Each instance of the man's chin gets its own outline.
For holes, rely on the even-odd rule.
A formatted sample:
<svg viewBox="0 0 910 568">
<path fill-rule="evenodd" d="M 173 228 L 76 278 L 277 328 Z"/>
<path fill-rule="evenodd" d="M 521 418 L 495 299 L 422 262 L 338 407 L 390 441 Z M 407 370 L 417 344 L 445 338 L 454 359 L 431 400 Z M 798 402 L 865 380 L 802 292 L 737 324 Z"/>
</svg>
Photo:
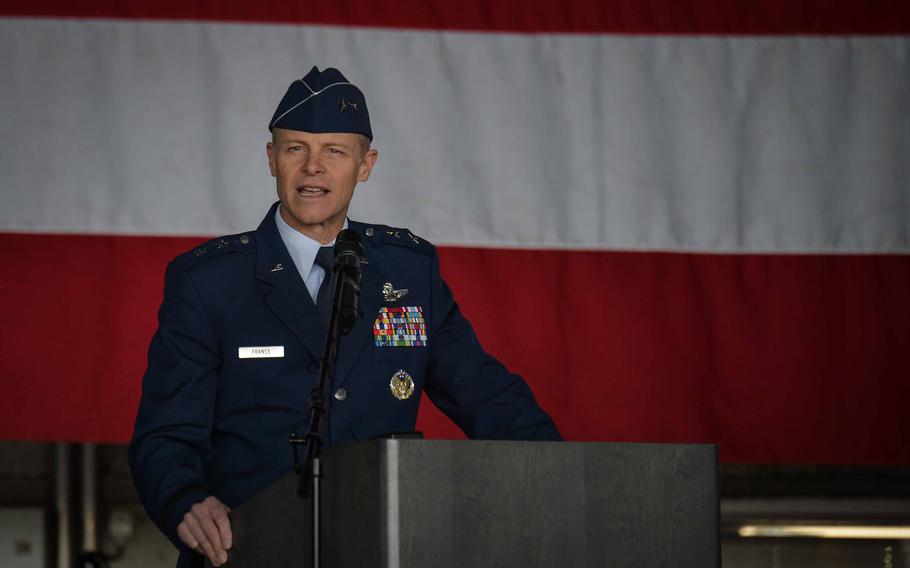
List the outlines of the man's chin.
<svg viewBox="0 0 910 568">
<path fill-rule="evenodd" d="M 314 232 L 321 232 L 327 229 L 331 229 L 333 225 L 337 224 L 339 232 L 344 222 L 344 215 L 335 215 L 312 211 L 301 211 L 298 207 L 297 210 L 292 210 L 290 215 L 282 215 L 285 221 L 293 228 L 306 234 Z"/>
</svg>

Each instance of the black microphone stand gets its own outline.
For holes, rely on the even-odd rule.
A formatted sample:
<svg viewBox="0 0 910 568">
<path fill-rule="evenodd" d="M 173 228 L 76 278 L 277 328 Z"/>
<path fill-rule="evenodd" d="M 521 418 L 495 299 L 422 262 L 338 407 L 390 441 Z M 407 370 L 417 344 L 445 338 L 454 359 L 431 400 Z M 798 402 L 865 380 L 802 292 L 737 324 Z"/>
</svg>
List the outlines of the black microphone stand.
<svg viewBox="0 0 910 568">
<path fill-rule="evenodd" d="M 323 443 L 323 423 L 328 410 L 326 389 L 331 382 L 334 367 L 337 360 L 338 342 L 340 336 L 349 333 L 353 325 L 346 325 L 344 330 L 339 321 L 344 286 L 352 286 L 356 294 L 360 295 L 360 286 L 359 277 L 349 273 L 348 269 L 340 262 L 336 262 L 332 271 L 335 279 L 331 313 L 328 324 L 328 330 L 321 364 L 319 380 L 316 386 L 311 392 L 309 399 L 310 429 L 304 440 L 307 448 L 305 465 L 300 472 L 298 496 L 302 498 L 311 497 L 312 523 L 312 568 L 319 568 L 321 560 L 320 491 L 322 474 L 320 456 Z"/>
</svg>

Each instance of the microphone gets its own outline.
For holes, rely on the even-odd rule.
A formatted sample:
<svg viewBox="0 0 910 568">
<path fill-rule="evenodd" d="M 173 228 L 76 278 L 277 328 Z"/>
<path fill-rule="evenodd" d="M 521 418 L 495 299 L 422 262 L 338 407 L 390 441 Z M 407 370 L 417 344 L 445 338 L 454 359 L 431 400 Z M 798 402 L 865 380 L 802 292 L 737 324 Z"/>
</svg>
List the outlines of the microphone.
<svg viewBox="0 0 910 568">
<path fill-rule="evenodd" d="M 364 252 L 360 235 L 352 229 L 344 229 L 337 235 L 333 251 L 335 262 L 333 270 L 337 278 L 342 278 L 343 282 L 340 291 L 341 299 L 335 299 L 339 308 L 338 315 L 338 324 L 341 335 L 347 335 L 353 328 L 360 315 L 358 303 L 358 297 L 361 291 L 361 281 L 362 277 L 361 260 Z"/>
</svg>

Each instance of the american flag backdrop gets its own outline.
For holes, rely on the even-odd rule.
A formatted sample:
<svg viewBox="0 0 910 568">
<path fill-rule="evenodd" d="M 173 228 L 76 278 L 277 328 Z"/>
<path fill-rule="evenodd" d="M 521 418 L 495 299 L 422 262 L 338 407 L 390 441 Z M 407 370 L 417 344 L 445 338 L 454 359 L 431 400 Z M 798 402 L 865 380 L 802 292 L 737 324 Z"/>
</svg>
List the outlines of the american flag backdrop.
<svg viewBox="0 0 910 568">
<path fill-rule="evenodd" d="M 440 247 L 443 272 L 487 349 L 527 379 L 568 440 L 717 442 L 725 462 L 910 465 L 910 5 L 905 2 L 654 0 L 481 1 L 177 2 L 13 0 L 0 10 L 0 438 L 121 442 L 129 438 L 167 261 L 207 237 L 255 228 L 276 196 L 265 158 L 268 120 L 286 86 L 314 65 L 337 67 L 366 93 L 380 157 L 372 178 L 356 190 L 350 218 L 407 227 Z M 418 426 L 432 436 L 458 436 L 454 427 L 426 401 Z"/>
</svg>

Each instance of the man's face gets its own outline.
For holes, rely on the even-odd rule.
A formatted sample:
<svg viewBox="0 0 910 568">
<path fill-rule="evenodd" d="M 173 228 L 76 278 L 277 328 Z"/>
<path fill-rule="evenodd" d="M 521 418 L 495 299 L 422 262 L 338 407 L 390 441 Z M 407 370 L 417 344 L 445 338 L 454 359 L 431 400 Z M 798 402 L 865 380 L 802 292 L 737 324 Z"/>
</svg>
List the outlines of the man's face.
<svg viewBox="0 0 910 568">
<path fill-rule="evenodd" d="M 350 133 L 315 133 L 275 128 L 272 142 L 267 143 L 267 152 L 270 170 L 276 182 L 282 217 L 291 227 L 325 244 L 332 241 L 343 225 L 356 183 L 367 180 L 377 158 L 377 151 L 372 149 L 364 153 L 360 143 L 361 136 Z"/>
</svg>

